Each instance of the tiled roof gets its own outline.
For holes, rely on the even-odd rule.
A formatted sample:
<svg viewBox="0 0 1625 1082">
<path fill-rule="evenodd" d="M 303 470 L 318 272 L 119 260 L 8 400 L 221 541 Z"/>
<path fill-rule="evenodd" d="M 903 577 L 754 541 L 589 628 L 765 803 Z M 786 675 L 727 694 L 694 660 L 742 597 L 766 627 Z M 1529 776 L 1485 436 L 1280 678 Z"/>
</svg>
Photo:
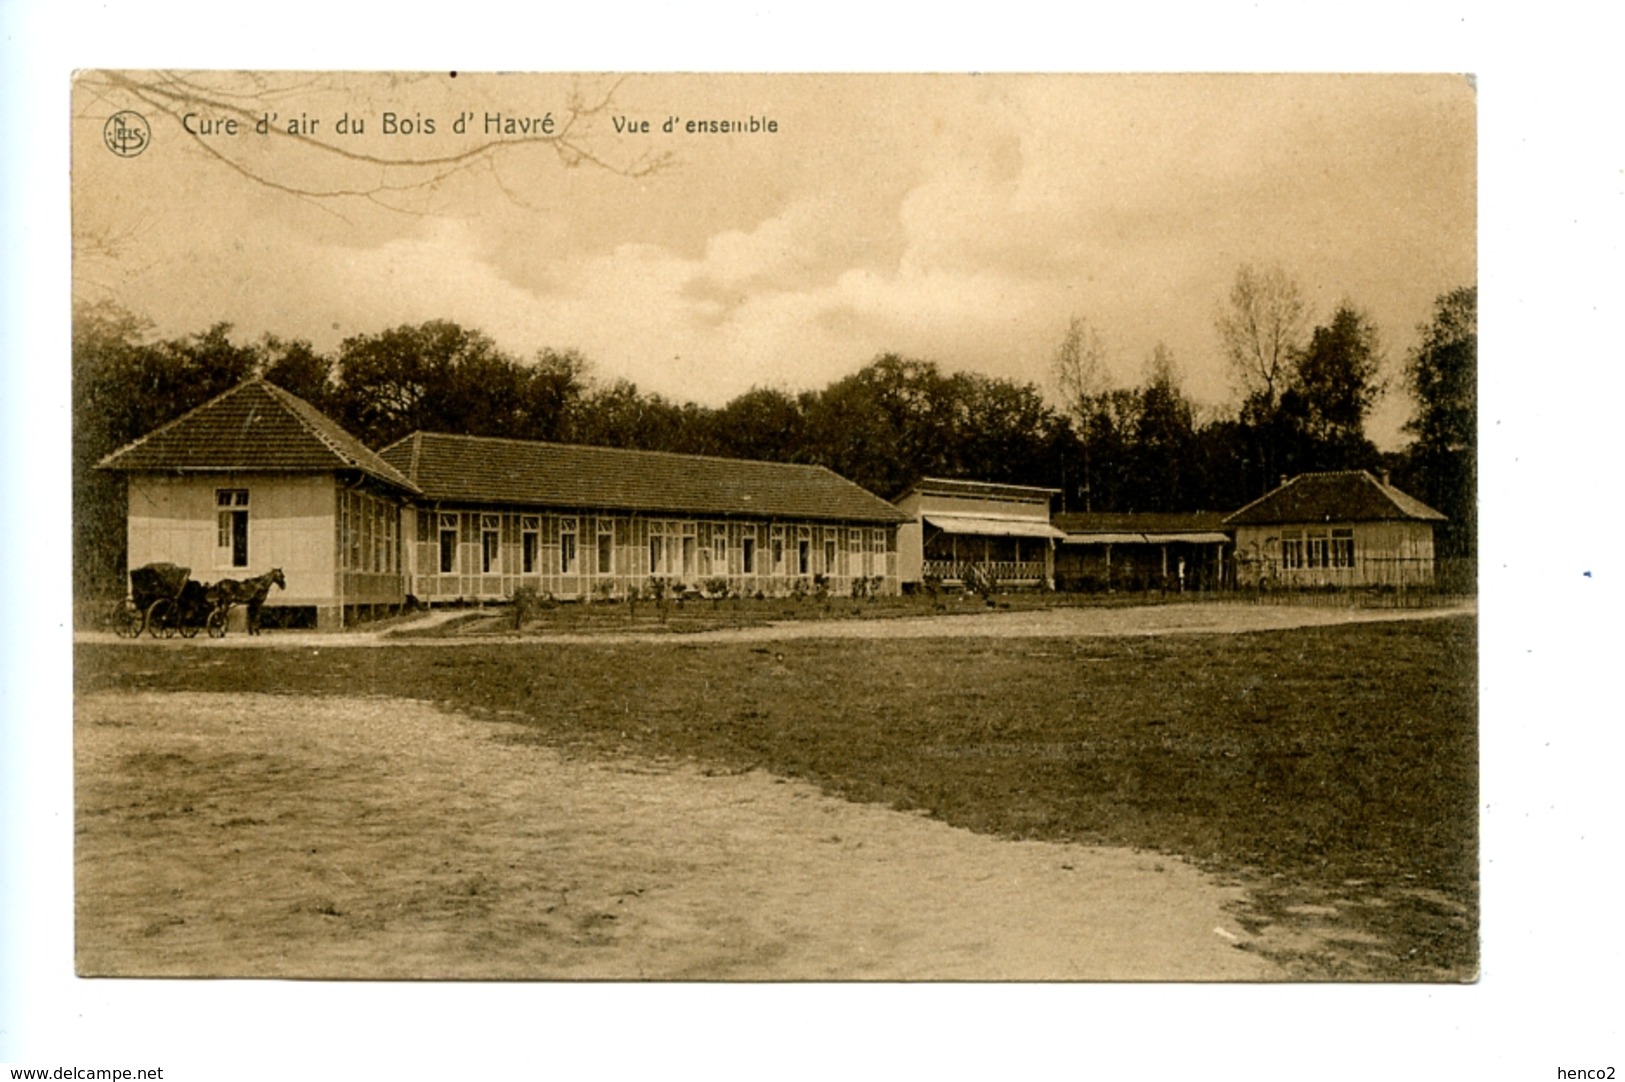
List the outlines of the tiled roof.
<svg viewBox="0 0 1625 1082">
<path fill-rule="evenodd" d="M 906 516 L 875 495 L 823 467 L 589 446 L 417 432 L 381 451 L 382 457 L 413 480 L 428 499 L 448 502 L 805 519 L 882 523 L 902 522 Z"/>
<path fill-rule="evenodd" d="M 417 490 L 409 479 L 307 402 L 262 379 L 250 379 L 105 457 L 97 466 L 116 471 L 272 471 L 317 472 L 352 468 L 411 493 Z"/>
<path fill-rule="evenodd" d="M 1069 535 L 1104 534 L 1205 534 L 1224 530 L 1224 512 L 1152 512 L 1130 513 L 1098 512 L 1073 512 L 1057 514 L 1051 520 L 1056 527 Z"/>
<path fill-rule="evenodd" d="M 1227 526 L 1328 522 L 1411 520 L 1445 522 L 1446 516 L 1363 470 L 1300 474 L 1224 519 Z"/>
</svg>

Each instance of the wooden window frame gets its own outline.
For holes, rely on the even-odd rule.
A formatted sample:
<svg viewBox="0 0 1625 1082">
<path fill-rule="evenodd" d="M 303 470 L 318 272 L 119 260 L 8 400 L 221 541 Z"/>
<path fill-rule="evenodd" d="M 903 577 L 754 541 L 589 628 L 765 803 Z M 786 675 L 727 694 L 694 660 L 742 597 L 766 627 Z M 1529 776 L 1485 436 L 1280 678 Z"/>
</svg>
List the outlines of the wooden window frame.
<svg viewBox="0 0 1625 1082">
<path fill-rule="evenodd" d="M 217 534 L 215 553 L 215 567 L 245 569 L 250 566 L 249 526 L 250 520 L 250 501 L 249 488 L 216 488 Z"/>
</svg>

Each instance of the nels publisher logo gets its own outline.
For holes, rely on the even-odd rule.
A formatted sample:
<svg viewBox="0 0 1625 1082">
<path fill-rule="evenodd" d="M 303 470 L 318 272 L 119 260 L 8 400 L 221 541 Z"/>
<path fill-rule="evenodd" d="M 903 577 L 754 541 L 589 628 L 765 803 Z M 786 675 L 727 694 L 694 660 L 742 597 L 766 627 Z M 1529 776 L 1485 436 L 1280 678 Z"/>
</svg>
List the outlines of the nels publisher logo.
<svg viewBox="0 0 1625 1082">
<path fill-rule="evenodd" d="M 108 119 L 104 127 L 104 144 L 115 154 L 127 158 L 139 155 L 150 144 L 151 132 L 148 123 L 140 113 L 126 110 L 117 113 Z"/>
</svg>

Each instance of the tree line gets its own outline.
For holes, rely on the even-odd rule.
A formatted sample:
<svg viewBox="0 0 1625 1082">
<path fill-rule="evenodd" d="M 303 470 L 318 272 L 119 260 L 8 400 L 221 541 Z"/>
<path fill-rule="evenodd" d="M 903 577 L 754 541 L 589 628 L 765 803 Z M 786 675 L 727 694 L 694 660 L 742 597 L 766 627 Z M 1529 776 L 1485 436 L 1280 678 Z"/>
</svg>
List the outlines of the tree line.
<svg viewBox="0 0 1625 1082">
<path fill-rule="evenodd" d="M 1476 487 L 1476 290 L 1470 287 L 1442 296 L 1406 358 L 1406 381 L 1419 405 L 1405 450 L 1383 456 L 1365 435 L 1365 419 L 1381 391 L 1379 342 L 1369 318 L 1349 302 L 1312 328 L 1300 289 L 1279 269 L 1242 268 L 1214 323 L 1244 393 L 1230 409 L 1203 410 L 1184 392 L 1172 354 L 1159 345 L 1135 386 L 1116 386 L 1107 374 L 1108 345 L 1097 327 L 1075 318 L 1053 354 L 1051 375 L 1059 406 L 1035 383 L 944 370 L 933 361 L 886 354 L 820 389 L 797 393 L 757 386 L 716 409 L 675 401 L 623 379 L 600 381 L 579 351 L 544 348 L 528 357 L 513 356 L 480 331 L 437 320 L 347 338 L 329 355 L 302 340 L 235 341 L 228 323 L 180 338 L 156 339 L 143 319 L 108 303 L 76 307 L 73 336 L 73 451 L 75 575 L 81 594 L 104 592 L 123 575 L 124 507 L 122 480 L 92 469 L 108 453 L 252 376 L 262 376 L 315 405 L 375 450 L 417 430 L 592 444 L 822 465 L 887 498 L 922 476 L 957 477 L 1057 488 L 1064 510 L 1133 511 L 1234 510 L 1270 489 L 1281 475 L 1320 469 L 1390 469 L 1396 483 L 1452 518 L 1439 543 L 1447 554 L 1473 553 Z"/>
</svg>

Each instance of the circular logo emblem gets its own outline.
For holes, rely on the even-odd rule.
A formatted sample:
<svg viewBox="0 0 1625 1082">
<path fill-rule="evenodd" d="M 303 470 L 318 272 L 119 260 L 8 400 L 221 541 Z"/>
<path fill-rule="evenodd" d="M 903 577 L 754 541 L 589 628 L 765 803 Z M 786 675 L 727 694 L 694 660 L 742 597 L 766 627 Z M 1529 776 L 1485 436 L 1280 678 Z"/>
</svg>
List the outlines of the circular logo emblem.
<svg viewBox="0 0 1625 1082">
<path fill-rule="evenodd" d="M 122 157 L 134 157 L 144 151 L 150 142 L 151 134 L 147 120 L 139 113 L 126 110 L 117 113 L 110 117 L 104 126 L 104 141 L 109 150 Z"/>
</svg>

